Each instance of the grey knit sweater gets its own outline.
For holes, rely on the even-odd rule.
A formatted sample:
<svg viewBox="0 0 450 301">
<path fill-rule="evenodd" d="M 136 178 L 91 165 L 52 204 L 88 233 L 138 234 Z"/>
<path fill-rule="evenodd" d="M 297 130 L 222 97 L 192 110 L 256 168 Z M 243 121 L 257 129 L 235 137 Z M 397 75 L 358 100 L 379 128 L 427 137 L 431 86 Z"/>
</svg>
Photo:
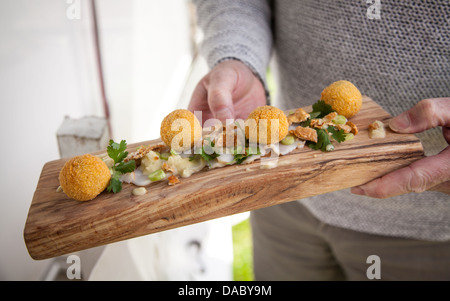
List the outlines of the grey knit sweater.
<svg viewBox="0 0 450 301">
<path fill-rule="evenodd" d="M 205 33 L 202 51 L 211 67 L 225 59 L 238 59 L 245 63 L 265 82 L 265 73 L 272 57 L 277 81 L 277 98 L 271 102 L 282 109 L 309 105 L 318 100 L 322 89 L 333 81 L 346 79 L 354 83 L 362 93 L 371 97 L 392 115 L 396 115 L 410 108 L 421 99 L 450 96 L 450 5 L 448 0 L 424 1 L 407 1 L 381 0 L 379 10 L 372 10 L 376 1 L 294 0 L 265 1 L 261 0 L 222 0 L 218 1 L 198 0 L 196 4 L 199 24 Z M 352 195 L 348 190 L 345 190 L 300 200 L 314 215 L 324 222 L 337 226 L 370 233 L 430 240 L 450 240 L 450 196 L 437 192 L 413 193 L 382 200 Z M 427 155 L 435 154 L 447 146 L 439 128 L 418 135 L 421 139 Z"/>
</svg>

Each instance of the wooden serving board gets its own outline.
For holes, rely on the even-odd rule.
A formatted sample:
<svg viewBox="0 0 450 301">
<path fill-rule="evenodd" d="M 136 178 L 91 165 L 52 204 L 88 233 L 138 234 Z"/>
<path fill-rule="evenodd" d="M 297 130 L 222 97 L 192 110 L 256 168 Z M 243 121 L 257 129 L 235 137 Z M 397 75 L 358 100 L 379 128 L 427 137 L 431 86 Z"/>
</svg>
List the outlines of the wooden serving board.
<svg viewBox="0 0 450 301">
<path fill-rule="evenodd" d="M 340 144 L 335 143 L 335 150 L 331 152 L 323 152 L 306 147 L 279 158 L 277 167 L 270 169 L 261 169 L 259 161 L 245 165 L 234 165 L 222 168 L 201 171 L 188 178 L 182 178 L 181 183 L 174 186 L 168 186 L 167 181 L 150 184 L 147 188 L 148 192 L 141 196 L 134 196 L 131 192 L 135 185 L 125 183 L 121 192 L 116 194 L 104 192 L 92 201 L 81 202 L 70 199 L 63 193 L 56 191 L 59 185 L 58 177 L 60 170 L 67 159 L 52 161 L 44 165 L 29 211 L 24 231 L 25 243 L 32 258 L 40 260 L 106 244 L 238 213 L 257 209 L 359 185 L 407 165 L 423 157 L 423 148 L 418 138 L 410 134 L 398 134 L 387 129 L 387 136 L 383 139 L 369 139 L 368 134 L 368 125 L 376 119 L 387 123 L 391 116 L 372 100 L 364 96 L 362 110 L 350 120 L 358 126 L 360 131 L 354 139 Z M 130 145 L 128 149 L 133 150 L 138 146 L 160 142 L 156 140 Z"/>
</svg>

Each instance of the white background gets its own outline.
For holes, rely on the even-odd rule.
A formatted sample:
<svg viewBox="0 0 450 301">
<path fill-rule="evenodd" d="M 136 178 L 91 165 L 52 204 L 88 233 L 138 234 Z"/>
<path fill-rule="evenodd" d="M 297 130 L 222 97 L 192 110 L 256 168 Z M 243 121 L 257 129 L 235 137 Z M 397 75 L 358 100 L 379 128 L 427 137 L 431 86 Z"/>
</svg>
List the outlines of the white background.
<svg viewBox="0 0 450 301">
<path fill-rule="evenodd" d="M 0 5 L 0 126 L 1 134 L 0 167 L 0 280 L 40 280 L 48 268 L 49 260 L 33 261 L 28 254 L 23 239 L 23 230 L 29 206 L 43 165 L 47 162 L 59 158 L 56 135 L 57 130 L 66 115 L 75 118 L 89 115 L 104 116 L 94 54 L 91 17 L 88 0 L 80 0 L 80 19 L 70 20 L 66 12 L 75 0 L 1 0 Z M 130 143 L 158 138 L 160 122 L 164 116 L 175 108 L 186 107 L 194 85 L 207 70 L 201 61 L 193 65 L 193 50 L 190 33 L 189 2 L 185 0 L 148 1 L 144 0 L 98 0 L 97 4 L 106 90 L 111 112 L 113 138 L 126 140 Z"/>
</svg>

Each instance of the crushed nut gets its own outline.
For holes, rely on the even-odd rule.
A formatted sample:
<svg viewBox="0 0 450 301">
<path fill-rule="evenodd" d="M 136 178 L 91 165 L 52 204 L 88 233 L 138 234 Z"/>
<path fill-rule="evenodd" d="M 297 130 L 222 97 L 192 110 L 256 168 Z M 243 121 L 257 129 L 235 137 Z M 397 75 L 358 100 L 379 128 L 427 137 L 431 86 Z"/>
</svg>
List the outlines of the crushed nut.
<svg viewBox="0 0 450 301">
<path fill-rule="evenodd" d="M 168 185 L 172 186 L 177 184 L 181 182 L 180 181 L 179 178 L 173 175 L 171 175 L 168 179 Z"/>
<path fill-rule="evenodd" d="M 330 113 L 323 118 L 323 122 L 326 124 L 330 123 L 339 115 L 335 112 L 332 112 Z"/>
<path fill-rule="evenodd" d="M 318 139 L 316 130 L 315 130 L 311 128 L 307 128 L 299 126 L 294 130 L 291 130 L 290 133 L 303 140 L 311 141 L 315 143 L 317 143 Z"/>
<path fill-rule="evenodd" d="M 146 146 L 142 146 L 136 151 L 128 155 L 124 160 L 124 162 L 127 162 L 131 160 L 135 160 L 137 166 L 140 165 L 140 160 L 148 153 L 153 150 L 154 151 L 160 151 L 167 147 L 162 143 L 158 143 L 160 144 Z"/>
<path fill-rule="evenodd" d="M 287 117 L 289 124 L 303 122 L 310 118 L 310 114 L 305 111 L 304 109 L 300 108 L 298 108 L 298 109 Z"/>
<path fill-rule="evenodd" d="M 310 127 L 313 128 L 317 128 L 321 129 L 322 127 L 326 125 L 323 120 L 324 119 L 312 119 L 310 123 Z"/>
<path fill-rule="evenodd" d="M 335 124 L 337 125 L 333 125 L 339 130 L 341 129 L 346 133 L 350 133 L 352 129 L 350 126 L 345 124 L 346 125 L 342 124 Z"/>
<path fill-rule="evenodd" d="M 356 125 L 352 122 L 351 121 L 347 121 L 346 125 L 350 126 L 351 130 L 349 131 L 355 135 L 358 133 L 358 129 Z"/>
<path fill-rule="evenodd" d="M 170 166 L 167 162 L 164 162 L 161 167 L 161 169 L 165 172 L 169 172 L 174 173 L 175 171 L 174 167 Z"/>
</svg>

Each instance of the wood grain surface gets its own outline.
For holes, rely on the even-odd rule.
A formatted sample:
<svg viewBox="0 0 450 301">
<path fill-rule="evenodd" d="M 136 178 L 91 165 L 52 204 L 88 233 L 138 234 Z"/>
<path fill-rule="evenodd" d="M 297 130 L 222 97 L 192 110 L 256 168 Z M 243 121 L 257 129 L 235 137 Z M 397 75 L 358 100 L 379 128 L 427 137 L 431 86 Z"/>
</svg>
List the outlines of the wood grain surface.
<svg viewBox="0 0 450 301">
<path fill-rule="evenodd" d="M 358 126 L 360 131 L 354 139 L 340 144 L 335 143 L 335 150 L 331 152 L 323 152 L 306 147 L 279 158 L 277 167 L 270 169 L 261 169 L 259 161 L 245 165 L 236 165 L 210 170 L 206 169 L 187 178 L 182 178 L 181 183 L 174 186 L 168 186 L 167 182 L 152 183 L 147 188 L 148 192 L 141 196 L 132 196 L 132 189 L 136 187 L 131 184 L 124 184 L 121 192 L 117 194 L 103 192 L 96 199 L 86 202 L 81 202 L 70 199 L 63 193 L 56 191 L 59 185 L 58 174 L 67 159 L 52 161 L 44 165 L 29 211 L 24 230 L 24 239 L 31 257 L 40 260 L 119 241 L 238 213 L 257 209 L 359 185 L 407 165 L 423 157 L 423 149 L 421 143 L 414 135 L 395 133 L 387 129 L 386 139 L 369 139 L 368 134 L 368 125 L 376 119 L 387 123 L 391 116 L 373 101 L 364 96 L 362 110 L 350 120 Z M 160 141 L 156 140 L 129 145 L 130 150 L 142 144 L 152 144 Z"/>
</svg>

